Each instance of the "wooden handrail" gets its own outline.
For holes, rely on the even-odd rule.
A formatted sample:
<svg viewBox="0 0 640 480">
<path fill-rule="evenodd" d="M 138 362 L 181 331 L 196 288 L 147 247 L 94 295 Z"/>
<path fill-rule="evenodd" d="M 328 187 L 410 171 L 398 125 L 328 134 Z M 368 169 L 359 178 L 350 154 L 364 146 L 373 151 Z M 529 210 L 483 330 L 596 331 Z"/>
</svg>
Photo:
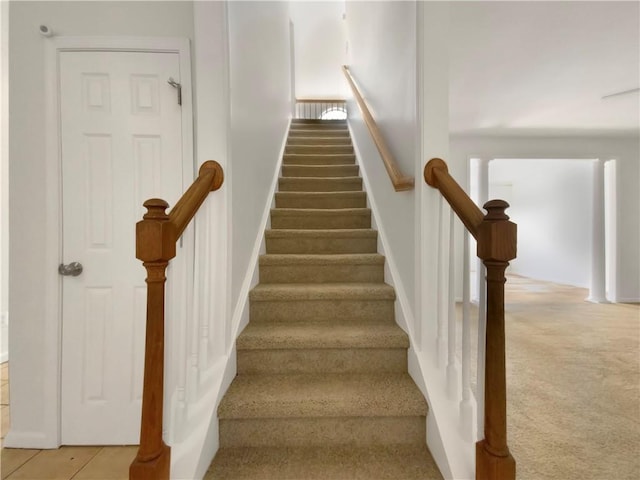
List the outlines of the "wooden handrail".
<svg viewBox="0 0 640 480">
<path fill-rule="evenodd" d="M 169 221 L 176 226 L 178 238 L 182 233 L 199 208 L 206 198 L 209 192 L 219 189 L 224 180 L 222 168 L 216 161 L 207 161 L 201 166 L 198 177 L 176 204 L 169 214 Z"/>
<path fill-rule="evenodd" d="M 412 190 L 414 187 L 414 178 L 403 174 L 400 170 L 396 160 L 387 145 L 361 94 L 358 89 L 352 76 L 347 66 L 341 66 L 344 74 L 353 92 L 355 98 L 361 111 L 362 115 L 377 148 L 380 154 L 395 191 L 401 191 Z"/>
<path fill-rule="evenodd" d="M 486 268 L 487 293 L 486 298 L 486 318 L 484 400 L 484 438 L 476 443 L 476 480 L 515 480 L 516 463 L 507 446 L 506 403 L 506 378 L 504 296 L 505 272 L 510 260 L 516 258 L 517 248 L 517 225 L 511 222 L 505 212 L 509 205 L 504 200 L 492 200 L 484 204 L 487 214 L 483 214 L 448 172 L 446 164 L 443 160 L 436 158 L 428 162 L 424 170 L 424 177 L 427 184 L 439 190 L 468 229 L 477 240 L 477 255 L 483 262 Z"/>
<path fill-rule="evenodd" d="M 164 312 L 166 269 L 170 260 L 176 256 L 176 242 L 207 196 L 209 192 L 219 189 L 224 180 L 222 167 L 216 161 L 207 161 L 200 168 L 198 177 L 184 194 L 167 216 L 165 211 L 169 205 L 163 199 L 149 199 L 144 204 L 148 211 L 136 225 L 136 258 L 142 260 L 147 273 L 147 303 L 145 357 L 140 444 L 137 455 L 130 467 L 129 474 L 130 480 L 168 480 L 170 471 L 170 447 L 166 445 L 162 437 L 164 385 Z"/>
<path fill-rule="evenodd" d="M 479 227 L 483 220 L 484 216 L 481 211 L 477 206 L 468 196 L 456 181 L 449 175 L 447 164 L 442 159 L 434 158 L 429 161 L 426 166 L 424 172 L 424 177 L 427 184 L 439 190 L 451 206 L 466 227 L 476 239 Z"/>
</svg>

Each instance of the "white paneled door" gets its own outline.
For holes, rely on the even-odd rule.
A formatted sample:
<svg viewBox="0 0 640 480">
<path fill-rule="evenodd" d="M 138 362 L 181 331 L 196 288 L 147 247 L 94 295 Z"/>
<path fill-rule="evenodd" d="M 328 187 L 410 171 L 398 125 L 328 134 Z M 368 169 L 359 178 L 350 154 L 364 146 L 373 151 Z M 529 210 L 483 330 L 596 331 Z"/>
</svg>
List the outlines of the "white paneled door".
<svg viewBox="0 0 640 480">
<path fill-rule="evenodd" d="M 139 442 L 146 298 L 145 274 L 140 261 L 135 258 L 135 224 L 144 214 L 143 202 L 150 197 L 161 197 L 173 204 L 182 192 L 182 122 L 177 90 L 168 80 L 180 81 L 179 55 L 174 53 L 110 52 L 60 52 L 59 66 L 63 217 L 62 261 L 67 267 L 62 283 L 62 386 L 61 439 L 63 444 L 134 444 Z M 82 264 L 82 272 L 74 277 L 73 261 Z"/>
</svg>

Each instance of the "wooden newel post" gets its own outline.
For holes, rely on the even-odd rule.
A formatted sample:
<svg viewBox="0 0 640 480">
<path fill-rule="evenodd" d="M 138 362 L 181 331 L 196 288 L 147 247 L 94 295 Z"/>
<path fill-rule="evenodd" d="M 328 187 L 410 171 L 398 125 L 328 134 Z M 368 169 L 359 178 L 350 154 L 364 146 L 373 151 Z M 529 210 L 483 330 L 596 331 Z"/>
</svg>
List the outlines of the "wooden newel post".
<svg viewBox="0 0 640 480">
<path fill-rule="evenodd" d="M 478 257 L 482 259 L 487 271 L 487 299 L 485 389 L 484 439 L 476 443 L 476 480 L 515 480 L 515 460 L 509 451 L 507 443 L 506 399 L 505 338 L 504 299 L 505 270 L 511 260 L 516 257 L 516 226 L 505 213 L 508 203 L 502 200 L 491 200 L 483 206 L 488 212 L 478 229 L 477 246 Z"/>
<path fill-rule="evenodd" d="M 147 273 L 146 354 L 145 358 L 140 445 L 136 458 L 130 467 L 129 476 L 130 480 L 168 480 L 170 471 L 170 448 L 164 442 L 162 436 L 163 417 L 164 345 L 164 328 L 165 272 L 169 262 L 176 255 L 176 230 L 165 211 L 169 205 L 162 199 L 151 199 L 143 203 L 148 211 L 136 226 L 136 257 L 142 261 Z"/>
</svg>

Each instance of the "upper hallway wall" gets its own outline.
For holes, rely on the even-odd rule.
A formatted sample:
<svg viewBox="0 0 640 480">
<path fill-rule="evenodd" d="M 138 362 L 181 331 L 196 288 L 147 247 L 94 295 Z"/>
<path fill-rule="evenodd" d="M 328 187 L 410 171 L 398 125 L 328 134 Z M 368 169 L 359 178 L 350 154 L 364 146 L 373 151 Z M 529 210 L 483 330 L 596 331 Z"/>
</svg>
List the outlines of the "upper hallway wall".
<svg viewBox="0 0 640 480">
<path fill-rule="evenodd" d="M 366 102 L 402 172 L 407 175 L 413 175 L 417 158 L 418 139 L 416 69 L 416 2 L 347 2 L 347 21 L 350 52 L 350 69 Z M 404 192 L 395 192 L 379 154 L 364 123 L 356 103 L 351 99 L 348 106 L 354 135 L 361 154 L 360 160 L 364 166 L 371 188 L 368 193 L 377 205 L 380 225 L 386 232 L 389 244 L 389 253 L 393 256 L 410 305 L 414 305 L 415 293 L 414 264 L 415 220 L 414 191 Z"/>
<path fill-rule="evenodd" d="M 268 196 L 291 111 L 289 44 L 289 12 L 287 2 L 233 2 L 228 5 L 229 21 L 230 76 L 231 92 L 231 142 L 229 172 L 231 188 L 232 269 L 231 292 L 231 306 L 235 307 L 256 239 L 264 233 L 259 231 L 264 210 L 272 201 Z"/>
<path fill-rule="evenodd" d="M 45 324 L 51 313 L 45 311 L 45 268 L 52 268 L 45 263 L 46 229 L 45 137 L 46 123 L 44 114 L 45 96 L 45 61 L 43 43 L 49 41 L 38 33 L 38 25 L 45 24 L 58 35 L 93 36 L 126 36 L 185 37 L 193 39 L 193 7 L 191 2 L 48 2 L 14 2 L 10 3 L 9 74 L 9 94 L 10 124 L 9 128 L 10 204 L 10 301 L 12 352 L 12 377 L 29 378 L 28 382 L 12 385 L 12 400 L 17 399 L 16 406 L 12 410 L 12 428 L 31 433 L 39 432 L 55 419 L 45 418 L 46 405 L 51 403 L 51 392 L 45 390 L 52 380 L 42 377 L 47 342 L 44 336 Z"/>
<path fill-rule="evenodd" d="M 346 63 L 346 26 L 343 17 L 345 10 L 345 1 L 324 1 L 300 2 L 292 1 L 290 5 L 290 13 L 294 28 L 296 94 L 297 98 L 343 98 L 347 93 L 347 86 L 342 75 L 341 66 Z"/>
</svg>

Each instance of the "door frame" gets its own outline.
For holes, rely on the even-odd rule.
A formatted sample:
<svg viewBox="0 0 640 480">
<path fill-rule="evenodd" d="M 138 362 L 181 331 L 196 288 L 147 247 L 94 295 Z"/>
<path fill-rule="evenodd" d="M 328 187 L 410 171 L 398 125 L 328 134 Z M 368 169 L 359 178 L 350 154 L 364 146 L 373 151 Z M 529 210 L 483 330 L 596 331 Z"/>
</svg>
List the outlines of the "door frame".
<svg viewBox="0 0 640 480">
<path fill-rule="evenodd" d="M 55 448 L 61 445 L 62 419 L 62 279 L 56 270 L 62 259 L 62 168 L 59 57 L 62 52 L 127 52 L 150 53 L 178 53 L 182 88 L 182 124 L 183 190 L 189 186 L 194 178 L 195 166 L 190 42 L 188 38 L 168 37 L 104 37 L 62 36 L 49 38 L 45 45 L 45 80 L 46 180 L 45 230 L 47 238 L 43 276 L 45 284 L 45 310 L 47 314 L 45 330 L 44 361 L 43 366 L 44 394 L 51 400 L 45 403 L 44 426 L 45 436 L 42 447 Z M 186 303 L 186 297 L 182 303 L 179 298 L 174 300 L 175 304 Z M 183 308 L 187 305 L 176 305 L 176 308 Z"/>
</svg>

